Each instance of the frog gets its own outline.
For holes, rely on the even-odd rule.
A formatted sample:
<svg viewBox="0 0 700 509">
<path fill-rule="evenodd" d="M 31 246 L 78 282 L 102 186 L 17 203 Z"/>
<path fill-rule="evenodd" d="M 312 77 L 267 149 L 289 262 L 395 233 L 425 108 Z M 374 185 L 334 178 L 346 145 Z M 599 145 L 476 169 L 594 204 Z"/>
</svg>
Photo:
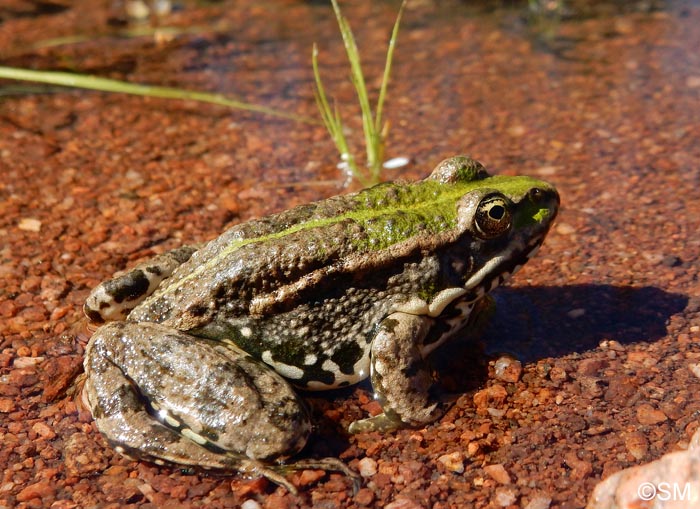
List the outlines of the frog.
<svg viewBox="0 0 700 509">
<path fill-rule="evenodd" d="M 438 390 L 439 378 L 430 365 L 432 354 L 481 313 L 491 291 L 512 276 L 540 247 L 559 209 L 559 196 L 553 184 L 528 176 L 490 175 L 482 164 L 468 156 L 454 156 L 443 161 L 423 180 L 386 182 L 356 192 L 294 207 L 290 210 L 237 224 L 212 241 L 167 252 L 99 285 L 89 294 L 83 310 L 96 329 L 86 348 L 84 398 L 99 431 L 119 454 L 139 460 L 262 476 L 296 493 L 286 474 L 295 469 L 316 468 L 339 471 L 356 478 L 356 474 L 337 458 L 297 459 L 314 429 L 302 392 L 343 388 L 368 379 L 382 412 L 353 421 L 347 431 L 352 434 L 424 427 L 439 419 L 450 405 Z"/>
</svg>

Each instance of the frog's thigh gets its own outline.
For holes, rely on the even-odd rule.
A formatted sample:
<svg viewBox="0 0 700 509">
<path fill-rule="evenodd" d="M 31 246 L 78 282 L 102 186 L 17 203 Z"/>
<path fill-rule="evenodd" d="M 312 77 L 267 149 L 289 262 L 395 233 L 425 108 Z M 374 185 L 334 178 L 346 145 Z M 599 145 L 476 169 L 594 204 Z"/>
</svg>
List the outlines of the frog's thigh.
<svg viewBox="0 0 700 509">
<path fill-rule="evenodd" d="M 431 395 L 431 389 L 434 383 L 429 367 L 421 353 L 421 346 L 434 321 L 431 317 L 395 312 L 383 320 L 375 337 L 372 342 L 371 355 L 371 379 L 375 396 L 382 406 L 383 413 L 374 417 L 352 423 L 350 430 L 353 433 L 376 430 L 387 430 L 408 426 L 419 426 L 433 421 L 441 415 L 442 411 L 436 398 Z"/>
<path fill-rule="evenodd" d="M 166 427 L 149 415 L 133 386 L 120 370 L 105 357 L 94 355 L 86 358 L 86 371 L 88 375 L 85 384 L 84 390 L 98 429 L 117 452 L 132 459 L 142 459 L 163 465 L 164 460 L 192 465 L 200 465 L 205 468 L 224 468 L 221 458 Z"/>
<path fill-rule="evenodd" d="M 116 450 L 125 455 L 158 463 L 167 462 L 216 469 L 245 470 L 272 477 L 259 467 L 256 459 L 282 457 L 296 452 L 303 447 L 310 431 L 307 415 L 290 386 L 272 370 L 242 353 L 231 351 L 216 343 L 198 340 L 181 332 L 157 324 L 117 322 L 98 328 L 87 347 L 85 363 L 86 378 L 84 393 L 99 430 Z M 202 394 L 209 396 L 207 400 L 198 401 Z"/>
</svg>

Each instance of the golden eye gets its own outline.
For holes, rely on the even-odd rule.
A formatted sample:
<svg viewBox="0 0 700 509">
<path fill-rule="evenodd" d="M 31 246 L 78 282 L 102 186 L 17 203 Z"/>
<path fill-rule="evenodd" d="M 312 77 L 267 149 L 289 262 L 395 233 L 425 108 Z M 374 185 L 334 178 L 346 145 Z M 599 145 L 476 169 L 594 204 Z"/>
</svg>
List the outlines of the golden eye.
<svg viewBox="0 0 700 509">
<path fill-rule="evenodd" d="M 490 196 L 483 199 L 478 206 L 475 217 L 475 221 L 476 229 L 487 238 L 491 238 L 499 235 L 506 231 L 511 227 L 512 221 L 512 216 L 509 203 L 503 196 Z"/>
</svg>

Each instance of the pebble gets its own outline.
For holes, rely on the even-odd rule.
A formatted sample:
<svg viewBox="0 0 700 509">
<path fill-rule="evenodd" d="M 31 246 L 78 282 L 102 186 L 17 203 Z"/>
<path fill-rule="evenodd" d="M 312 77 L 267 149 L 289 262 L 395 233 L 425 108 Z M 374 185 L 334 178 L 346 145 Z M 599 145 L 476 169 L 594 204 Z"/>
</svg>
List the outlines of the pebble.
<svg viewBox="0 0 700 509">
<path fill-rule="evenodd" d="M 458 451 L 439 456 L 437 460 L 438 461 L 443 464 L 447 470 L 452 472 L 459 473 L 464 473 L 464 458 L 462 453 Z"/>
<path fill-rule="evenodd" d="M 563 368 L 557 366 L 553 366 L 550 370 L 548 374 L 549 378 L 554 382 L 563 382 L 568 379 L 568 375 L 567 371 Z"/>
<path fill-rule="evenodd" d="M 494 501 L 495 505 L 501 507 L 505 507 L 513 505 L 517 500 L 517 493 L 515 489 L 511 487 L 501 487 L 496 490 Z"/>
<path fill-rule="evenodd" d="M 18 502 L 26 502 L 35 498 L 39 498 L 46 497 L 52 494 L 54 491 L 49 481 L 42 481 L 26 487 L 19 492 L 16 497 Z"/>
<path fill-rule="evenodd" d="M 644 403 L 639 405 L 636 412 L 637 418 L 640 424 L 645 425 L 654 425 L 663 422 L 667 420 L 667 416 L 662 411 L 655 409 L 651 404 Z"/>
<path fill-rule="evenodd" d="M 0 398 L 0 413 L 8 413 L 14 411 L 15 407 L 15 404 L 13 399 L 7 398 Z"/>
<path fill-rule="evenodd" d="M 511 478 L 505 468 L 502 464 L 491 464 L 483 467 L 485 472 L 492 478 L 497 482 L 501 484 L 511 484 Z"/>
<path fill-rule="evenodd" d="M 603 359 L 593 358 L 584 359 L 578 363 L 577 370 L 578 375 L 590 376 L 594 376 L 598 374 L 602 369 L 608 365 L 607 361 Z"/>
<path fill-rule="evenodd" d="M 412 499 L 402 496 L 398 496 L 395 500 L 384 506 L 384 509 L 424 509 L 419 503 Z"/>
<path fill-rule="evenodd" d="M 648 454 L 649 443 L 644 433 L 638 431 L 634 431 L 626 434 L 624 437 L 625 446 L 629 453 L 637 460 L 641 460 Z"/>
<path fill-rule="evenodd" d="M 361 459 L 358 463 L 358 468 L 359 472 L 362 477 L 371 477 L 377 473 L 377 463 L 374 459 L 367 457 Z"/>
<path fill-rule="evenodd" d="M 32 232 L 39 232 L 41 229 L 42 223 L 40 220 L 32 218 L 21 218 L 18 224 L 18 227 L 20 230 Z"/>
<path fill-rule="evenodd" d="M 298 483 L 301 486 L 306 486 L 316 482 L 325 476 L 325 472 L 321 470 L 314 470 L 306 469 L 301 471 L 298 477 L 299 480 Z"/>
<path fill-rule="evenodd" d="M 499 380 L 504 382 L 513 383 L 517 382 L 521 377 L 523 369 L 520 361 L 507 356 L 502 356 L 495 361 L 494 368 L 495 377 Z"/>
<path fill-rule="evenodd" d="M 700 363 L 690 363 L 688 366 L 689 370 L 698 378 L 700 378 Z"/>
<path fill-rule="evenodd" d="M 21 369 L 35 366 L 43 361 L 45 357 L 19 357 L 14 360 L 13 365 L 16 368 Z"/>
<path fill-rule="evenodd" d="M 261 505 L 256 501 L 251 499 L 248 499 L 241 504 L 241 509 L 261 509 Z"/>
<path fill-rule="evenodd" d="M 49 426 L 43 422 L 37 422 L 32 426 L 32 430 L 38 434 L 42 439 L 50 440 L 56 437 L 56 433 Z"/>
<path fill-rule="evenodd" d="M 360 489 L 355 496 L 354 499 L 358 504 L 365 506 L 369 506 L 374 500 L 375 496 L 372 490 L 366 487 Z"/>
<path fill-rule="evenodd" d="M 551 497 L 543 495 L 539 495 L 532 498 L 523 509 L 549 509 L 552 501 Z"/>
<path fill-rule="evenodd" d="M 496 384 L 479 391 L 474 394 L 473 399 L 475 405 L 478 409 L 483 411 L 490 407 L 502 405 L 508 396 L 507 390 L 502 385 Z"/>
</svg>

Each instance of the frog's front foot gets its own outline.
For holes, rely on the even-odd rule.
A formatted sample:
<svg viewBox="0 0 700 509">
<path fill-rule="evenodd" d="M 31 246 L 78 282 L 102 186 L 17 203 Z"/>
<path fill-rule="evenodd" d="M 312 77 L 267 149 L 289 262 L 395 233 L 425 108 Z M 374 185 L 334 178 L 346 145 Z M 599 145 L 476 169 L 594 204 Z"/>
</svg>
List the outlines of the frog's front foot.
<svg viewBox="0 0 700 509">
<path fill-rule="evenodd" d="M 396 312 L 383 319 L 372 343 L 371 358 L 371 379 L 375 396 L 382 406 L 382 413 L 373 417 L 353 422 L 348 429 L 350 433 L 377 431 L 385 432 L 401 428 L 422 426 L 439 418 L 443 412 L 443 404 L 433 395 L 434 379 L 423 354 L 430 348 L 424 343 L 435 320 L 428 316 Z"/>
</svg>

